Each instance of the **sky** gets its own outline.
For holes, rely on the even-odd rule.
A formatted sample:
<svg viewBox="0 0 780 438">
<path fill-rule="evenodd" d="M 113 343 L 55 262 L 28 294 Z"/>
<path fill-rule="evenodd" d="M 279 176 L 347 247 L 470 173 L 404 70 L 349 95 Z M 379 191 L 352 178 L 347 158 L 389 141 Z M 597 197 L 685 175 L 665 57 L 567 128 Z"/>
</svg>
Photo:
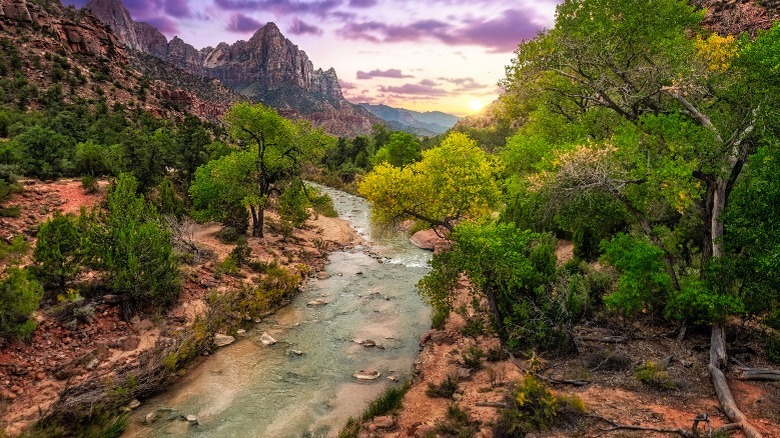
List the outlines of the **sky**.
<svg viewBox="0 0 780 438">
<path fill-rule="evenodd" d="M 249 39 L 256 30 L 268 22 L 275 22 L 284 35 L 306 53 L 316 68 L 335 68 L 346 98 L 354 103 L 384 104 L 419 111 L 442 111 L 462 116 L 476 111 L 496 98 L 501 93 L 496 83 L 502 78 L 517 46 L 522 40 L 532 38 L 541 30 L 552 26 L 557 0 L 202 0 L 122 0 L 135 21 L 145 21 L 155 26 L 170 40 L 175 35 L 197 48 Z M 83 5 L 87 0 L 62 0 L 67 4 Z"/>
</svg>

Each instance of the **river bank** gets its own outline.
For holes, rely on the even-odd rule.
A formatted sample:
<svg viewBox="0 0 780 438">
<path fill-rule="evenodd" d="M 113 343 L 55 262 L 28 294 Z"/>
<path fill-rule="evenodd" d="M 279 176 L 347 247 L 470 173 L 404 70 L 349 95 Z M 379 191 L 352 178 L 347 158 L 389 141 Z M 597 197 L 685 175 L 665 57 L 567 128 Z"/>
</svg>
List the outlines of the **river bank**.
<svg viewBox="0 0 780 438">
<path fill-rule="evenodd" d="M 68 327 L 52 315 L 41 311 L 35 314 L 40 326 L 28 341 L 4 344 L 0 350 L 0 416 L 3 433 L 9 436 L 16 435 L 54 409 L 63 401 L 63 394 L 90 382 L 118 382 L 123 374 L 132 373 L 146 365 L 155 349 L 185 332 L 208 311 L 207 301 L 212 293 L 221 293 L 243 285 L 258 282 L 258 274 L 245 269 L 227 276 L 221 272 L 219 266 L 235 245 L 225 245 L 215 237 L 220 225 L 187 223 L 182 231 L 200 248 L 205 256 L 200 263 L 182 266 L 183 289 L 177 304 L 166 315 L 148 315 L 123 322 L 118 308 L 107 298 L 98 296 L 92 304 L 94 314 L 89 322 Z M 264 263 L 276 262 L 302 278 L 316 275 L 324 268 L 328 254 L 336 250 L 361 244 L 362 238 L 348 223 L 340 219 L 320 216 L 309 220 L 304 228 L 286 235 L 271 230 L 265 239 L 249 239 L 252 257 Z M 72 212 L 100 201 L 101 195 L 84 195 L 79 181 L 62 181 L 53 183 L 25 182 L 25 190 L 15 195 L 9 202 L 20 207 L 20 218 L 4 219 L 4 229 L 34 236 L 38 225 L 57 209 Z M 129 388 L 119 386 L 116 391 L 133 391 Z"/>
<path fill-rule="evenodd" d="M 364 244 L 331 253 L 324 271 L 311 280 L 291 302 L 243 334 L 236 343 L 216 352 L 168 390 L 144 402 L 131 417 L 125 437 L 180 436 L 218 437 L 225 436 L 265 437 L 335 436 L 349 417 L 356 415 L 383 390 L 410 379 L 420 337 L 429 327 L 429 311 L 416 292 L 416 283 L 427 271 L 430 254 L 413 246 L 403 233 L 379 233 L 371 229 L 369 210 L 363 199 L 321 187 L 331 196 L 338 211 L 364 239 Z M 263 335 L 269 335 L 279 342 L 271 346 L 263 343 Z M 197 425 L 184 421 L 188 416 L 197 418 Z"/>
</svg>

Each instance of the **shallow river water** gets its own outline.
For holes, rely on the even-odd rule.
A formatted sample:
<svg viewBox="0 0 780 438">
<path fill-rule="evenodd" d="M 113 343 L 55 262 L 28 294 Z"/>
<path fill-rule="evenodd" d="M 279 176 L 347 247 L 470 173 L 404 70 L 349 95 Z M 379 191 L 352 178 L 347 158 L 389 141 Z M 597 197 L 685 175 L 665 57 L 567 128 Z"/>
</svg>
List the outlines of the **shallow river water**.
<svg viewBox="0 0 780 438">
<path fill-rule="evenodd" d="M 363 199 L 332 189 L 320 188 L 330 194 L 341 218 L 349 221 L 368 242 L 366 246 L 331 254 L 326 270 L 330 276 L 323 280 L 312 279 L 292 303 L 260 323 L 237 342 L 219 350 L 163 394 L 144 402 L 134 413 L 124 437 L 276 437 L 335 436 L 350 416 L 356 416 L 389 385 L 400 385 L 387 380 L 387 376 L 396 376 L 400 382 L 410 378 L 420 336 L 430 327 L 430 311 L 417 294 L 415 285 L 428 270 L 429 253 L 415 248 L 404 235 L 372 232 L 369 207 Z M 359 381 L 352 376 L 357 370 L 381 371 L 381 377 L 373 381 Z M 264 346 L 258 338 L 265 331 L 280 342 L 272 346 Z M 371 339 L 384 348 L 366 348 L 354 341 Z M 306 303 L 319 297 L 328 303 L 323 306 L 310 308 Z M 144 417 L 154 411 L 159 418 L 150 425 L 143 424 Z M 198 425 L 192 425 L 180 419 L 188 415 L 197 415 Z M 293 355 L 292 350 L 303 351 L 303 356 Z"/>
</svg>

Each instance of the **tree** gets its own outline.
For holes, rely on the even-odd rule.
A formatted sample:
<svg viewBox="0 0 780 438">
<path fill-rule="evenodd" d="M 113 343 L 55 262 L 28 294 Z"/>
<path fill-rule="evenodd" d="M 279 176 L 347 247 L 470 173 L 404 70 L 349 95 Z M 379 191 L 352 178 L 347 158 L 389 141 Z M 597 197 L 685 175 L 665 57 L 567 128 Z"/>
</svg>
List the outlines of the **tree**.
<svg viewBox="0 0 780 438">
<path fill-rule="evenodd" d="M 421 151 L 420 144 L 416 137 L 408 133 L 402 132 L 392 132 L 387 142 L 374 154 L 373 164 L 376 165 L 386 162 L 395 167 L 402 167 L 417 161 L 420 157 Z"/>
<path fill-rule="evenodd" d="M 474 287 L 486 299 L 494 325 L 502 341 L 515 350 L 522 346 L 564 350 L 571 347 L 571 338 L 564 328 L 566 324 L 562 303 L 567 300 L 551 286 L 556 275 L 555 242 L 551 235 L 518 230 L 513 224 L 464 222 L 456 227 L 450 237 L 453 243 L 451 250 L 436 255 L 432 263 L 432 271 L 420 283 L 420 291 L 436 309 L 451 306 L 448 295 L 457 285 L 460 274 L 466 275 Z"/>
<path fill-rule="evenodd" d="M 746 162 L 760 144 L 776 135 L 777 81 L 773 72 L 780 43 L 775 28 L 751 42 L 701 33 L 698 25 L 703 15 L 681 0 L 638 2 L 626 0 L 570 0 L 559 6 L 555 28 L 520 47 L 505 84 L 513 96 L 531 95 L 529 89 L 542 92 L 541 104 L 575 124 L 595 113 L 607 112 L 615 123 L 601 136 L 580 144 L 577 150 L 554 153 L 551 169 L 540 175 L 538 187 L 551 193 L 548 199 L 564 202 L 597 193 L 612 197 L 629 213 L 635 234 L 641 234 L 660 251 L 673 292 L 669 299 L 700 303 L 706 307 L 727 303 L 734 292 L 713 287 L 712 268 L 724 262 L 724 218 L 732 191 L 738 185 Z M 720 368 L 726 365 L 722 315 L 713 311 L 710 372 L 722 404 L 749 437 L 759 435 L 736 408 Z"/>
<path fill-rule="evenodd" d="M 302 163 L 306 161 L 318 162 L 332 140 L 320 130 L 314 130 L 304 122 L 296 124 L 282 117 L 274 110 L 261 104 L 252 105 L 244 103 L 233 105 L 225 117 L 230 135 L 245 148 L 250 150 L 256 158 L 256 170 L 254 174 L 256 189 L 253 200 L 249 205 L 253 224 L 251 233 L 256 237 L 263 237 L 264 212 L 270 196 L 275 193 L 281 193 L 280 182 L 300 177 Z"/>
<path fill-rule="evenodd" d="M 500 189 L 496 178 L 500 168 L 498 162 L 479 148 L 476 143 L 463 134 L 453 133 L 444 140 L 440 146 L 423 152 L 421 160 L 400 169 L 386 163 L 378 166 L 361 181 L 358 190 L 372 203 L 374 215 L 382 222 L 388 223 L 410 219 L 421 221 L 432 227 L 441 226 L 451 230 L 458 221 L 464 218 L 479 218 L 490 214 L 498 205 L 500 198 Z"/>
<path fill-rule="evenodd" d="M 173 252 L 170 233 L 153 206 L 147 203 L 143 197 L 136 194 L 139 186 L 134 177 L 128 174 L 120 174 L 114 188 L 109 195 L 107 212 L 96 212 L 89 218 L 91 229 L 85 230 L 89 237 L 84 251 L 92 256 L 94 265 L 105 272 L 107 282 L 114 292 L 124 296 L 126 314 L 135 307 L 151 307 L 162 309 L 173 303 L 177 297 L 180 289 L 179 274 L 179 264 Z"/>
<path fill-rule="evenodd" d="M 243 150 L 234 152 L 228 155 L 212 161 L 197 169 L 190 191 L 196 213 L 199 219 L 217 220 L 228 226 L 235 228 L 239 233 L 245 233 L 248 225 L 247 210 L 251 205 L 256 211 L 263 200 L 257 194 L 257 168 L 255 154 L 252 150 Z"/>
<path fill-rule="evenodd" d="M 55 288 L 62 293 L 66 291 L 67 284 L 79 274 L 82 268 L 81 237 L 76 218 L 72 215 L 63 215 L 57 210 L 53 217 L 42 224 L 39 229 L 33 256 L 35 263 L 34 271 L 37 277 L 42 280 L 45 286 Z"/>
</svg>

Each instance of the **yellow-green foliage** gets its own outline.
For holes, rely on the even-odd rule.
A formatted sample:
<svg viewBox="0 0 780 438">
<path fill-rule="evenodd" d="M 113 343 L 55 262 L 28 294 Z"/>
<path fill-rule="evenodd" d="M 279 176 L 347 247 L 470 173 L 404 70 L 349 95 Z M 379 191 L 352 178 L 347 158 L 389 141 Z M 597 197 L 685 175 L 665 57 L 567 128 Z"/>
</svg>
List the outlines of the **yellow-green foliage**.
<svg viewBox="0 0 780 438">
<path fill-rule="evenodd" d="M 523 436 L 531 431 L 546 430 L 563 422 L 570 415 L 584 414 L 587 410 L 582 400 L 575 396 L 557 396 L 550 391 L 543 382 L 528 374 L 520 383 L 513 388 L 510 394 L 509 407 L 501 411 L 496 427 L 499 436 Z"/>
<path fill-rule="evenodd" d="M 671 380 L 662 365 L 651 361 L 649 361 L 635 370 L 635 377 L 642 383 L 657 389 L 668 390 L 674 389 L 676 386 Z"/>
</svg>

